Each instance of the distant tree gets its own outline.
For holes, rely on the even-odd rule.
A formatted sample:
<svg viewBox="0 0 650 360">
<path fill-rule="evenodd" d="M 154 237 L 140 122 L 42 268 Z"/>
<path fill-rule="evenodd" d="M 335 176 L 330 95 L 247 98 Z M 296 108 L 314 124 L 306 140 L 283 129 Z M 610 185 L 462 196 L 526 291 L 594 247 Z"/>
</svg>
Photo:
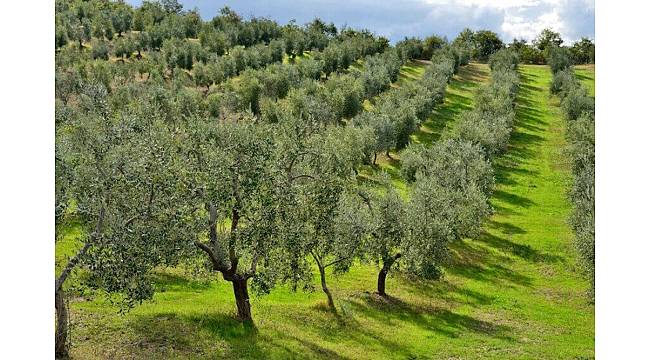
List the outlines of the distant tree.
<svg viewBox="0 0 650 360">
<path fill-rule="evenodd" d="M 202 87 L 207 87 L 206 94 L 209 90 L 210 86 L 213 82 L 212 74 L 215 74 L 211 64 L 205 64 L 201 62 L 197 62 L 193 67 L 193 79 L 196 85 Z"/>
<path fill-rule="evenodd" d="M 303 31 L 293 21 L 283 27 L 283 38 L 285 42 L 285 52 L 293 59 L 297 56 L 302 54 L 306 49 L 306 45 L 307 40 L 305 35 Z"/>
<path fill-rule="evenodd" d="M 74 39 L 79 45 L 79 49 L 83 49 L 83 42 L 90 41 L 92 33 L 92 28 L 91 21 L 87 18 L 83 18 L 83 19 L 70 27 L 70 32 L 68 35 L 70 39 Z"/>
<path fill-rule="evenodd" d="M 222 7 L 219 12 L 221 18 L 225 20 L 227 22 L 231 24 L 235 24 L 243 22 L 242 21 L 242 17 L 229 7 L 227 6 Z"/>
<path fill-rule="evenodd" d="M 489 56 L 494 53 L 498 50 L 504 47 L 503 43 L 496 33 L 488 30 L 482 30 L 475 32 L 472 38 L 474 45 L 474 57 L 480 61 L 484 61 L 488 60 Z"/>
<path fill-rule="evenodd" d="M 202 30 L 198 33 L 198 37 L 202 46 L 209 51 L 215 53 L 220 56 L 225 54 L 226 51 L 229 46 L 227 36 L 222 32 L 215 30 L 213 26 L 208 25 L 203 27 Z"/>
<path fill-rule="evenodd" d="M 93 59 L 97 59 L 108 60 L 109 56 L 109 51 L 107 42 L 104 40 L 96 40 L 92 45 L 92 54 L 91 54 Z"/>
<path fill-rule="evenodd" d="M 452 42 L 452 46 L 460 55 L 462 60 L 461 63 L 466 65 L 469 61 L 469 58 L 473 57 L 474 49 L 474 40 L 473 42 L 474 33 L 471 29 L 465 28 Z"/>
<path fill-rule="evenodd" d="M 55 46 L 57 49 L 67 45 L 68 41 L 68 37 L 65 25 L 60 22 L 56 21 L 55 34 Z"/>
<path fill-rule="evenodd" d="M 197 38 L 197 37 L 202 25 L 202 21 L 197 8 L 192 9 L 194 10 L 189 11 L 183 16 L 185 28 L 185 36 L 188 38 Z"/>
<path fill-rule="evenodd" d="M 239 101 L 239 110 L 245 110 L 249 109 L 253 114 L 258 115 L 260 114 L 260 101 L 262 90 L 260 82 L 256 77 L 252 71 L 246 70 L 241 75 L 235 91 Z"/>
<path fill-rule="evenodd" d="M 545 50 L 546 56 L 546 61 L 549 66 L 554 74 L 560 71 L 564 70 L 568 68 L 572 65 L 571 56 L 570 50 L 563 47 L 551 46 Z"/>
<path fill-rule="evenodd" d="M 122 37 L 122 33 L 130 30 L 131 28 L 133 16 L 131 8 L 127 6 L 120 6 L 118 9 L 112 12 L 111 20 L 113 27 L 118 34 L 118 37 Z"/>
<path fill-rule="evenodd" d="M 542 31 L 533 42 L 533 43 L 539 50 L 543 52 L 550 47 L 558 47 L 562 45 L 563 41 L 561 37 L 560 33 L 554 31 L 548 28 L 542 29 Z"/>
<path fill-rule="evenodd" d="M 141 60 L 142 56 L 142 51 L 144 51 L 149 50 L 151 42 L 150 38 L 148 33 L 144 32 L 139 32 L 141 33 L 135 34 L 132 37 L 133 41 L 134 49 L 137 53 L 136 58 Z"/>
<path fill-rule="evenodd" d="M 326 83 L 326 99 L 339 119 L 346 118 L 350 118 L 357 114 L 362 109 L 363 99 L 363 88 L 359 81 L 352 76 L 348 75 L 344 75 L 340 76 L 332 76 Z"/>
<path fill-rule="evenodd" d="M 421 40 L 414 38 L 406 38 L 398 42 L 395 47 L 399 54 L 401 60 L 404 61 L 411 59 L 418 58 L 422 57 L 423 46 Z"/>
<path fill-rule="evenodd" d="M 519 55 L 519 59 L 522 63 L 531 64 L 541 64 L 545 63 L 544 55 L 540 50 L 535 47 L 530 45 L 523 39 L 519 40 L 515 38 L 508 46 L 508 48 L 514 51 Z"/>
<path fill-rule="evenodd" d="M 429 60 L 433 54 L 434 51 L 443 47 L 446 43 L 445 39 L 435 35 L 432 35 L 424 39 L 423 44 L 423 48 L 421 58 Z"/>
<path fill-rule="evenodd" d="M 93 21 L 93 37 L 100 39 L 105 39 L 112 40 L 114 33 L 113 25 L 110 19 L 105 15 L 96 17 Z"/>
<path fill-rule="evenodd" d="M 580 64 L 595 63 L 595 45 L 592 40 L 584 37 L 579 41 L 575 42 L 570 48 L 572 59 L 573 64 Z"/>
<path fill-rule="evenodd" d="M 178 2 L 178 0 L 160 0 L 160 4 L 161 3 L 163 8 L 167 13 L 172 14 L 178 14 L 182 13 L 183 5 Z"/>
<path fill-rule="evenodd" d="M 134 43 L 132 39 L 127 37 L 123 37 L 118 39 L 115 43 L 114 48 L 114 52 L 115 56 L 123 58 L 123 59 L 130 58 L 134 51 Z"/>
</svg>

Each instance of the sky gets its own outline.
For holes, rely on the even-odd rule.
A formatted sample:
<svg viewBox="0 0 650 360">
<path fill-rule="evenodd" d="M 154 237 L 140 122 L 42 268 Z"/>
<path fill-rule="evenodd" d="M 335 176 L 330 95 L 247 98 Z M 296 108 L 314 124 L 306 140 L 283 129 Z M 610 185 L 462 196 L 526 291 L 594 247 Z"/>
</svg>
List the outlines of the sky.
<svg viewBox="0 0 650 360">
<path fill-rule="evenodd" d="M 514 38 L 532 40 L 545 28 L 550 28 L 559 33 L 568 45 L 584 36 L 595 40 L 595 0 L 374 0 L 313 0 L 307 1 L 289 0 L 179 0 L 186 10 L 198 8 L 202 17 L 207 20 L 217 15 L 220 8 L 227 5 L 245 18 L 256 17 L 267 17 L 284 25 L 294 18 L 298 24 L 305 24 L 317 16 L 327 22 L 332 22 L 340 28 L 344 25 L 357 29 L 365 28 L 390 39 L 393 43 L 407 36 L 423 38 L 433 33 L 452 40 L 465 26 L 475 30 L 486 29 L 496 32 L 504 41 L 509 42 Z M 142 0 L 126 0 L 133 5 L 139 5 Z"/>
</svg>

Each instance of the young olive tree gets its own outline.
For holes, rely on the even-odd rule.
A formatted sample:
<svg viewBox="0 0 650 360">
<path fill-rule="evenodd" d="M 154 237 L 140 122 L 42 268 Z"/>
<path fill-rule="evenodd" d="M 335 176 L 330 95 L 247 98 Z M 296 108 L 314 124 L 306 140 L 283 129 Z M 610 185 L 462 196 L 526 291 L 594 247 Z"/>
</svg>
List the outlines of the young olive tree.
<svg viewBox="0 0 650 360">
<path fill-rule="evenodd" d="M 405 207 L 403 201 L 393 187 L 386 181 L 389 189 L 385 194 L 367 198 L 370 205 L 371 216 L 369 224 L 369 231 L 370 235 L 366 243 L 365 252 L 367 254 L 381 266 L 377 279 L 377 293 L 381 296 L 386 296 L 386 278 L 393 265 L 402 257 L 401 249 L 406 235 L 405 218 Z"/>
</svg>

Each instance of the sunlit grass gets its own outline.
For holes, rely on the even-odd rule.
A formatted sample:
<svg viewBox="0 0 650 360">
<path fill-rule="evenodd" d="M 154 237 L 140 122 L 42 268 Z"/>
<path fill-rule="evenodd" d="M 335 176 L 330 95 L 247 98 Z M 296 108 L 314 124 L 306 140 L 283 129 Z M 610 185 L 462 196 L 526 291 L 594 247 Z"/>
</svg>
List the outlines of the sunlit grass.
<svg viewBox="0 0 650 360">
<path fill-rule="evenodd" d="M 153 301 L 140 305 L 126 315 L 118 315 L 117 309 L 99 298 L 91 301 L 77 299 L 72 302 L 72 356 L 80 359 L 131 358 L 164 359 L 174 358 L 285 359 L 332 358 L 355 359 L 570 359 L 594 357 L 594 309 L 584 294 L 589 285 L 577 272 L 571 232 L 566 222 L 571 207 L 565 197 L 571 174 L 563 156 L 565 126 L 556 99 L 549 95 L 550 71 L 544 66 L 521 66 L 522 86 L 517 101 L 517 120 L 508 153 L 495 161 L 497 188 L 491 201 L 495 210 L 478 239 L 455 243 L 442 281 L 422 281 L 406 277 L 397 272 L 389 276 L 387 287 L 390 298 L 381 299 L 373 295 L 378 268 L 371 264 L 356 264 L 349 273 L 341 276 L 329 275 L 338 310 L 337 314 L 326 310 L 324 295 L 320 291 L 294 293 L 283 285 L 265 296 L 252 296 L 252 307 L 256 326 L 246 326 L 235 320 L 235 305 L 230 284 L 214 276 L 207 280 L 193 277 L 177 269 L 161 270 L 156 275 L 158 291 Z M 471 93 L 479 77 L 463 80 L 461 72 L 449 86 L 451 96 L 438 113 L 444 113 L 444 107 L 458 107 L 460 111 L 471 107 Z M 381 158 L 381 166 L 398 182 L 398 165 L 389 159 Z M 457 113 L 450 110 L 444 128 L 452 126 Z M 61 242 L 57 246 L 57 256 L 70 249 Z"/>
</svg>

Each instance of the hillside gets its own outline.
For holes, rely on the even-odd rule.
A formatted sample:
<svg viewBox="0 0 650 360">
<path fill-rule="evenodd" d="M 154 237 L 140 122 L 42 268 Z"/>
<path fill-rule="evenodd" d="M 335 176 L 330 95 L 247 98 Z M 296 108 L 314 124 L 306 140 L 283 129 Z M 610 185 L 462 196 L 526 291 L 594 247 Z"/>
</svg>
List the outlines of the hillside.
<svg viewBox="0 0 650 360">
<path fill-rule="evenodd" d="M 507 152 L 495 160 L 497 187 L 490 201 L 496 211 L 485 224 L 481 236 L 452 244 L 452 263 L 445 268 L 445 277 L 439 281 L 418 280 L 397 272 L 389 274 L 387 289 L 390 297 L 382 298 L 373 294 L 377 270 L 374 266 L 356 263 L 348 274 L 330 277 L 329 281 L 338 309 L 337 313 L 329 312 L 321 291 L 292 293 L 286 286 L 275 289 L 268 295 L 251 297 L 255 325 L 243 325 L 233 317 L 234 302 L 230 283 L 194 276 L 180 269 L 160 270 L 156 273 L 158 292 L 152 302 L 146 302 L 124 315 L 102 298 L 89 300 L 79 297 L 72 300 L 72 357 L 80 359 L 111 358 L 350 358 L 405 358 L 416 359 L 459 358 L 530 359 L 589 358 L 594 357 L 594 308 L 583 295 L 589 285 L 578 273 L 571 231 L 566 223 L 570 207 L 565 195 L 570 181 L 570 172 L 563 156 L 565 125 L 556 100 L 549 92 L 551 74 L 547 66 L 522 65 L 519 69 L 522 84 L 518 94 L 515 127 Z M 414 140 L 427 144 L 435 142 L 446 129 L 452 128 L 460 112 L 472 107 L 474 90 L 490 76 L 486 65 L 472 63 L 460 69 L 448 86 L 444 102 L 413 136 Z M 378 166 L 390 172 L 397 187 L 406 190 L 399 176 L 399 155 L 393 160 L 381 156 Z M 402 68 L 400 84 L 419 78 L 418 66 L 408 65 Z M 593 90 L 593 68 L 577 72 Z M 57 243 L 57 252 L 63 252 L 66 241 Z M 67 244 L 79 233 L 70 232 Z"/>
</svg>

